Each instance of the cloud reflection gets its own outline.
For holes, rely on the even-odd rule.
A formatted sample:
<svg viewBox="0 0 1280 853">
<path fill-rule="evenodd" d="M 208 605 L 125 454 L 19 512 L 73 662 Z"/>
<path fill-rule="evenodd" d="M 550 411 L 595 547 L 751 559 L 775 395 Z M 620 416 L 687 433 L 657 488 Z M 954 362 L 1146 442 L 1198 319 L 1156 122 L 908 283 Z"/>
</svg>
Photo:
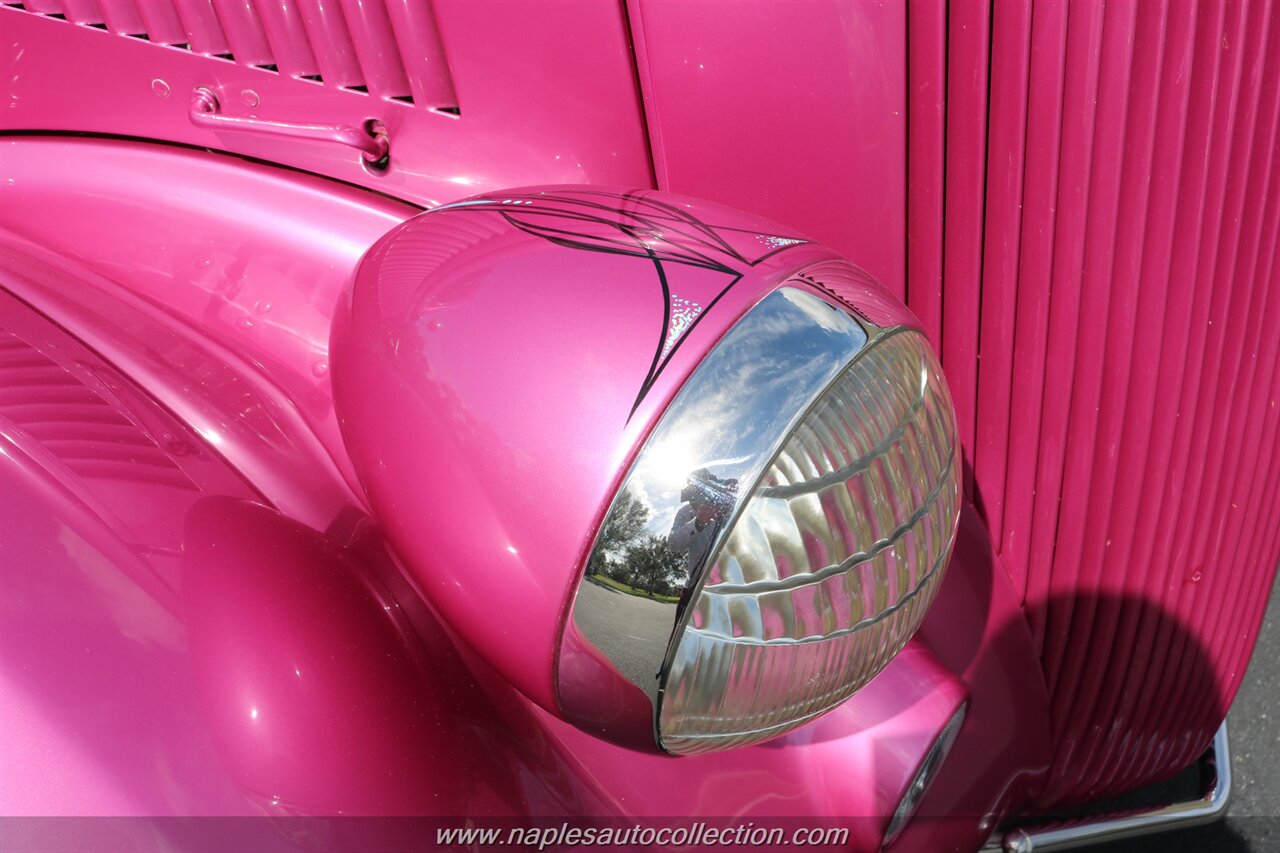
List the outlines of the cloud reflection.
<svg viewBox="0 0 1280 853">
<path fill-rule="evenodd" d="M 647 531 L 655 536 L 670 531 L 680 504 L 679 494 L 693 470 L 706 469 L 716 476 L 752 485 L 766 466 L 770 453 L 810 402 L 867 342 L 866 332 L 845 313 L 808 292 L 786 287 L 767 297 L 726 335 L 685 385 L 629 475 L 627 488 L 651 510 Z"/>
</svg>

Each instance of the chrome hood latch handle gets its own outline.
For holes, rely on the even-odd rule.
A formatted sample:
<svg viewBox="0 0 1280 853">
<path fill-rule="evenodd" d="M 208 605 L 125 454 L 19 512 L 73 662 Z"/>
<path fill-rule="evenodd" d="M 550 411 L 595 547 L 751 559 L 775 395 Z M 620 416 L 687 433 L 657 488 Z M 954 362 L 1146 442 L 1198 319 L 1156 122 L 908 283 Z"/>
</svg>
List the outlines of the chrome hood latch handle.
<svg viewBox="0 0 1280 853">
<path fill-rule="evenodd" d="M 359 150 L 365 161 L 371 164 L 381 164 L 388 155 L 389 145 L 386 133 L 372 133 L 360 128 L 347 125 L 297 124 L 257 118 L 228 116 L 223 114 L 216 94 L 207 87 L 197 87 L 192 92 L 189 115 L 192 125 L 215 131 L 238 131 L 319 141 L 335 142 Z"/>
</svg>

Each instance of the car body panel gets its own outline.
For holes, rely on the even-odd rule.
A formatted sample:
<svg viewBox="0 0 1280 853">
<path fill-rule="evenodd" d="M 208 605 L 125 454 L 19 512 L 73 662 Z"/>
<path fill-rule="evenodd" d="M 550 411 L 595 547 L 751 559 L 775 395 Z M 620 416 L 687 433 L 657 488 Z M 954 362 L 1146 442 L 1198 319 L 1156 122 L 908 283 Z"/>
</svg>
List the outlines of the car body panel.
<svg viewBox="0 0 1280 853">
<path fill-rule="evenodd" d="M 324 77 L 309 46 L 308 26 L 291 4 L 219 3 L 228 27 L 230 61 L 184 35 L 177 14 L 202 5 L 156 0 L 141 5 L 150 19 L 97 21 L 73 13 L 62 21 L 6 4 L 0 7 L 7 44 L 0 56 L 0 78 L 6 79 L 5 129 L 47 131 L 69 130 L 161 139 L 220 149 L 301 168 L 429 206 L 487 190 L 543 182 L 650 185 L 651 171 L 622 10 L 608 3 L 506 3 L 500 16 L 467 2 L 424 4 L 394 0 L 380 16 L 378 4 L 344 3 L 349 15 L 367 14 L 371 25 L 363 36 L 340 15 L 316 29 L 387 60 L 411 74 L 445 65 L 452 97 L 426 98 L 418 85 L 414 104 L 393 99 L 399 89 L 356 91 L 337 76 Z M 386 170 L 368 170 L 354 149 L 278 135 L 198 128 L 190 119 L 192 92 L 201 86 L 215 93 L 226 115 L 281 123 L 362 126 L 369 120 L 382 122 L 390 139 L 391 157 Z M 256 31 L 265 48 L 235 35 Z M 81 76 L 87 66 L 96 69 L 92 82 Z M 140 28 L 151 40 L 129 37 Z M 45 10 L 62 15 L 60 3 Z M 437 108 L 458 108 L 456 117 Z"/>
<path fill-rule="evenodd" d="M 906 36 L 906 5 L 885 3 L 712 2 L 685 4 L 637 1 L 628 3 L 658 188 L 728 204 L 778 221 L 850 258 L 902 298 L 906 279 L 905 211 L 907 115 L 906 72 L 901 53 Z"/>
<path fill-rule="evenodd" d="M 1275 3 L 758 4 L 739 14 L 714 5 L 511 3 L 497 21 L 481 4 L 392 2 L 383 17 L 362 4 L 223 3 L 39 1 L 1 7 L 0 208 L 6 315 L 48 346 L 27 379 L 1 389 L 19 407 L 5 415 L 5 753 L 19 758 L 0 781 L 4 812 L 101 814 L 417 813 L 528 816 L 738 815 L 857 816 L 855 846 L 872 850 L 920 760 L 953 712 L 969 702 L 961 739 L 896 847 L 974 849 L 1004 816 L 1083 802 L 1170 776 L 1203 752 L 1236 693 L 1255 642 L 1280 552 L 1280 211 L 1275 152 L 1280 95 L 1280 14 Z M 688 192 L 782 221 L 775 234 L 822 240 L 879 276 L 912 310 L 938 350 L 956 401 L 967 467 L 962 531 L 946 584 L 915 639 L 876 680 L 826 719 L 771 743 L 720 756 L 676 760 L 610 746 L 555 717 L 551 615 L 568 612 L 568 587 L 521 565 L 541 621 L 535 642 L 484 637 L 496 616 L 433 610 L 431 586 L 460 577 L 382 538 L 392 501 L 364 494 L 377 441 L 361 442 L 354 465 L 329 376 L 331 324 L 342 317 L 359 261 L 381 236 L 422 211 L 482 191 L 565 181 Z M 623 328 L 594 376 L 575 357 L 573 337 L 547 335 L 548 363 L 602 388 L 617 422 L 608 436 L 575 434 L 600 463 L 571 485 L 574 512 L 601 518 L 630 452 L 698 361 L 688 346 L 640 405 L 619 355 L 653 348 L 653 306 L 628 289 L 622 311 L 544 270 L 538 281 L 559 300 L 524 319 Z M 95 444 L 93 418 L 21 435 L 21 419 L 70 388 L 89 388 L 117 412 Z M 393 154 L 384 171 L 345 146 L 281 136 L 282 124 L 363 125 L 383 121 Z M 277 123 L 266 132 L 210 131 L 191 123 L 189 96 L 209 86 L 228 115 Z M 488 498 L 521 508 L 523 529 L 537 541 L 536 481 L 520 497 L 500 496 L 501 460 L 491 462 Z M 240 686 L 250 685 L 297 727 L 264 740 Z M 730 295 L 696 332 L 710 342 L 752 303 Z M 410 771 L 405 755 L 468 777 L 461 789 Z M 476 347 L 521 356 L 478 334 L 453 339 L 464 363 Z M 345 417 L 402 415 L 356 393 Z M 319 694 L 299 689 L 287 658 L 319 671 Z M 515 416 L 508 411 L 472 449 L 501 446 Z M 599 276 L 603 261 L 577 258 L 567 268 Z M 510 277 L 513 268 L 482 257 L 475 268 Z M 526 298 L 506 282 L 505 319 Z M 58 430 L 83 430 L 82 460 Z M 326 580 L 274 610 L 316 572 Z M 483 547 L 520 546 L 489 528 Z M 325 646 L 346 633 L 364 638 L 358 648 Z M 483 300 L 473 296 L 472 332 L 483 327 Z M 422 457 L 454 446 L 441 432 Z"/>
</svg>

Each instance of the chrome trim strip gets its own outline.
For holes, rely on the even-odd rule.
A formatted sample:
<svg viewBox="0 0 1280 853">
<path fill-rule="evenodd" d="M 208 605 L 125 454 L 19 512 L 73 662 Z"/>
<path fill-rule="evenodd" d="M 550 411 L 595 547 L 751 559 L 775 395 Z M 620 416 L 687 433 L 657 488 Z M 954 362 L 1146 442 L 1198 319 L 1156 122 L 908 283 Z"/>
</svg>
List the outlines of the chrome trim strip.
<svg viewBox="0 0 1280 853">
<path fill-rule="evenodd" d="M 1225 720 L 1214 738 L 1211 749 L 1202 760 L 1210 764 L 1216 772 L 1214 782 L 1201 798 L 1177 803 L 1146 812 L 1085 822 L 1029 830 L 1018 829 L 1005 832 L 998 845 L 988 844 L 982 850 L 1009 853 L 1051 853 L 1211 823 L 1225 816 L 1232 790 L 1232 778 L 1227 724 Z"/>
</svg>

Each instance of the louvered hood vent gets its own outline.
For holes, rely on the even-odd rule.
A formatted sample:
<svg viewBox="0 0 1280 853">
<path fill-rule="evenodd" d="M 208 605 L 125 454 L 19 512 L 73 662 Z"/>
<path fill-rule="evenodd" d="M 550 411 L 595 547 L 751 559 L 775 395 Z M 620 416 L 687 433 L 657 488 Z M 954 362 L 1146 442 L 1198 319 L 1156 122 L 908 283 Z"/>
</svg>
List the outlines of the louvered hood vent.
<svg viewBox="0 0 1280 853">
<path fill-rule="evenodd" d="M 378 3 L 361 0 L 26 0 L 7 2 L 3 5 L 141 40 L 352 92 L 424 107 L 448 114 L 459 115 L 457 99 L 431 5 L 420 0 L 387 0 Z"/>
</svg>

